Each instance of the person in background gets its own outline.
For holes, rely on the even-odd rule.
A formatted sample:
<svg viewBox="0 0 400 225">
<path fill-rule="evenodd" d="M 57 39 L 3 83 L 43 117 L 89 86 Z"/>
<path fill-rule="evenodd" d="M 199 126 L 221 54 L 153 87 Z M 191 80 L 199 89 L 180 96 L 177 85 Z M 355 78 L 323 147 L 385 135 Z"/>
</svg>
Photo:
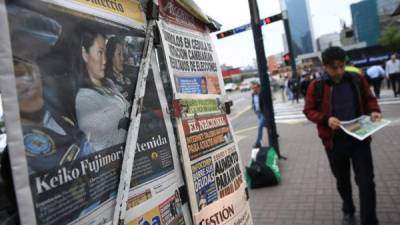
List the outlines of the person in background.
<svg viewBox="0 0 400 225">
<path fill-rule="evenodd" d="M 354 119 L 362 115 L 369 115 L 372 121 L 376 121 L 381 120 L 382 116 L 376 99 L 372 94 L 365 77 L 357 74 L 345 71 L 345 60 L 346 54 L 344 50 L 339 47 L 331 47 L 322 52 L 322 61 L 326 72 L 320 80 L 313 81 L 308 88 L 303 112 L 308 119 L 317 124 L 318 133 L 324 145 L 331 170 L 336 180 L 337 189 L 343 201 L 342 208 L 344 225 L 355 225 L 355 208 L 352 195 L 351 172 L 352 165 L 356 182 L 358 186 L 360 195 L 360 208 L 361 224 L 366 225 L 377 225 L 378 221 L 376 211 L 376 196 L 373 163 L 370 143 L 372 138 L 361 141 L 345 133 L 340 127 L 341 121 L 346 121 Z"/>
<path fill-rule="evenodd" d="M 311 75 L 309 74 L 305 74 L 304 78 L 301 83 L 301 90 L 302 96 L 304 96 L 305 98 L 307 90 L 309 85 L 311 82 Z"/>
<path fill-rule="evenodd" d="M 299 94 L 300 96 L 299 90 L 300 92 L 299 87 L 300 83 L 299 78 L 292 77 L 288 82 L 288 87 L 291 91 L 293 94 L 292 102 L 293 104 L 296 100 L 296 103 L 299 103 Z"/>
<path fill-rule="evenodd" d="M 260 148 L 262 143 L 263 131 L 264 128 L 266 128 L 266 120 L 264 115 L 262 101 L 260 101 L 261 85 L 257 82 L 252 82 L 251 87 L 253 92 L 252 95 L 252 106 L 253 110 L 257 116 L 258 120 L 258 132 L 256 141 L 253 147 L 254 148 Z"/>
<path fill-rule="evenodd" d="M 290 89 L 289 86 L 289 81 L 290 79 L 288 74 L 287 72 L 284 76 L 284 86 L 286 87 L 284 87 L 286 95 L 287 95 L 288 100 L 292 100 L 293 98 L 293 94 Z"/>
<path fill-rule="evenodd" d="M 78 31 L 81 38 L 79 50 L 80 53 L 79 62 L 81 70 L 77 72 L 78 79 L 80 88 L 77 93 L 75 106 L 77 119 L 79 127 L 83 130 L 88 137 L 95 151 L 99 151 L 125 142 L 129 123 L 129 111 L 130 105 L 111 80 L 105 77 L 106 53 L 105 36 L 101 33 L 93 28 L 87 26 Z"/>
<path fill-rule="evenodd" d="M 115 85 L 119 92 L 124 96 L 127 101 L 131 104 L 133 100 L 135 87 L 134 83 L 129 76 L 125 74 L 123 49 L 124 43 L 123 39 L 115 36 L 108 39 L 106 49 L 106 62 L 105 73 L 106 77 L 112 81 Z"/>
<path fill-rule="evenodd" d="M 279 76 L 278 83 L 281 94 L 281 98 L 283 102 L 286 102 L 285 91 L 285 80 L 281 74 L 279 74 Z"/>
<path fill-rule="evenodd" d="M 353 66 L 355 65 L 351 62 L 349 57 L 346 57 L 346 62 L 345 71 L 348 72 L 355 73 L 360 75 L 364 75 L 364 72 L 360 69 L 355 66 Z"/>
<path fill-rule="evenodd" d="M 23 35 L 17 33 L 11 35 L 12 39 L 13 61 L 15 79 L 18 98 L 18 104 L 20 112 L 20 117 L 23 130 L 23 136 L 28 165 L 30 173 L 40 172 L 54 168 L 58 166 L 73 162 L 75 159 L 83 157 L 93 153 L 92 149 L 85 136 L 73 119 L 60 112 L 53 111 L 49 112 L 49 106 L 44 97 L 45 96 L 43 82 L 42 74 L 37 63 L 39 53 L 31 48 L 32 43 L 39 45 L 37 40 L 28 35 Z"/>
<path fill-rule="evenodd" d="M 373 66 L 372 66 L 366 71 L 366 75 L 367 75 L 369 79 L 368 80 L 369 82 L 373 87 L 375 95 L 379 100 L 380 96 L 380 92 L 382 80 L 383 80 L 385 76 L 385 72 L 381 65 L 375 65 Z"/>
<path fill-rule="evenodd" d="M 390 60 L 386 62 L 386 68 L 385 66 L 386 72 L 386 77 L 390 79 L 394 95 L 396 98 L 400 93 L 400 60 L 397 59 L 396 54 L 393 54 Z"/>
</svg>

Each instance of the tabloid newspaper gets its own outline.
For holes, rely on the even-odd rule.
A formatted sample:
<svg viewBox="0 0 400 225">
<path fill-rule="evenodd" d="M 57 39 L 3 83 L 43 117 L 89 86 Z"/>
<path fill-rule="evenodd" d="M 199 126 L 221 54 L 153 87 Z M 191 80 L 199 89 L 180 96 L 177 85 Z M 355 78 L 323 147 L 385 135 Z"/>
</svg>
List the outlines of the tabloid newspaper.
<svg viewBox="0 0 400 225">
<path fill-rule="evenodd" d="M 195 18 L 182 7 L 174 1 L 161 0 L 159 5 L 161 18 L 158 24 L 161 36 L 167 66 L 173 88 L 175 100 L 179 102 L 180 108 L 180 116 L 177 120 L 178 135 L 182 152 L 184 169 L 194 223 L 199 225 L 212 224 L 231 224 L 239 225 L 252 224 L 251 215 L 245 190 L 246 186 L 243 177 L 241 162 L 231 125 L 224 110 L 224 97 L 223 82 L 216 52 L 209 34 L 208 28 L 200 21 Z"/>
<path fill-rule="evenodd" d="M 379 130 L 386 126 L 391 122 L 387 120 L 374 121 L 374 123 L 369 116 L 363 115 L 353 120 L 347 121 L 342 121 L 340 126 L 343 131 L 361 141 L 368 137 Z"/>
</svg>

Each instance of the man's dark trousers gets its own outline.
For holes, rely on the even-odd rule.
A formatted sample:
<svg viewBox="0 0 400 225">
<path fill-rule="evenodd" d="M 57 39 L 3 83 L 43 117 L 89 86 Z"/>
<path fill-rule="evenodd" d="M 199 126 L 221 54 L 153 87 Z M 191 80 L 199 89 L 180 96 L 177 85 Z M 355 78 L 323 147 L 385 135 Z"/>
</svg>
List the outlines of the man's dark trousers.
<svg viewBox="0 0 400 225">
<path fill-rule="evenodd" d="M 342 209 L 344 213 L 354 214 L 355 210 L 352 196 L 351 175 L 351 164 L 353 167 L 356 182 L 359 188 L 360 198 L 360 205 L 361 225 L 374 225 L 378 224 L 376 213 L 376 196 L 374 178 L 373 165 L 370 144 L 368 141 L 359 141 L 352 137 L 339 131 L 340 133 L 334 137 L 334 144 L 332 149 L 327 149 L 327 154 L 331 169 L 336 179 L 338 191 L 343 201 L 343 205 Z"/>
<path fill-rule="evenodd" d="M 394 94 L 395 98 L 400 92 L 400 73 L 395 73 L 393 74 L 389 74 L 389 78 L 391 82 L 392 87 Z"/>
<path fill-rule="evenodd" d="M 381 98 L 380 97 L 381 84 L 383 79 L 382 77 L 376 77 L 378 78 L 374 78 L 370 80 L 371 83 L 373 87 L 375 95 L 377 98 Z"/>
</svg>

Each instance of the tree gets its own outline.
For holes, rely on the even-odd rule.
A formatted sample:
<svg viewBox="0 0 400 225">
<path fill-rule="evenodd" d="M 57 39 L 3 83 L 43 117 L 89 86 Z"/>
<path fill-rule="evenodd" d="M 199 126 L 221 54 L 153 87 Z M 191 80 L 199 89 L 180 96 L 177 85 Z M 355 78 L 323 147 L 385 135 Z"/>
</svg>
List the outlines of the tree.
<svg viewBox="0 0 400 225">
<path fill-rule="evenodd" d="M 380 37 L 379 42 L 382 46 L 389 48 L 391 50 L 395 50 L 400 49 L 400 31 L 398 27 L 394 26 L 389 26 L 385 28 Z"/>
</svg>

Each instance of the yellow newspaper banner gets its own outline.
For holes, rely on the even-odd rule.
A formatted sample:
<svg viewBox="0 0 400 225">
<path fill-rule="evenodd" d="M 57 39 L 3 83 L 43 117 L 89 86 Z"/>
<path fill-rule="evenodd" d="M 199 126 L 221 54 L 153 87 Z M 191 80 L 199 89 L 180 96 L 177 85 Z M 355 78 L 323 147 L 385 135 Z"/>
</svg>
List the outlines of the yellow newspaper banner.
<svg viewBox="0 0 400 225">
<path fill-rule="evenodd" d="M 142 13 L 140 4 L 138 0 L 74 0 L 74 1 L 90 6 L 90 7 L 100 9 L 108 12 L 114 14 L 125 17 L 138 22 L 140 23 L 144 23 L 144 17 Z"/>
</svg>

